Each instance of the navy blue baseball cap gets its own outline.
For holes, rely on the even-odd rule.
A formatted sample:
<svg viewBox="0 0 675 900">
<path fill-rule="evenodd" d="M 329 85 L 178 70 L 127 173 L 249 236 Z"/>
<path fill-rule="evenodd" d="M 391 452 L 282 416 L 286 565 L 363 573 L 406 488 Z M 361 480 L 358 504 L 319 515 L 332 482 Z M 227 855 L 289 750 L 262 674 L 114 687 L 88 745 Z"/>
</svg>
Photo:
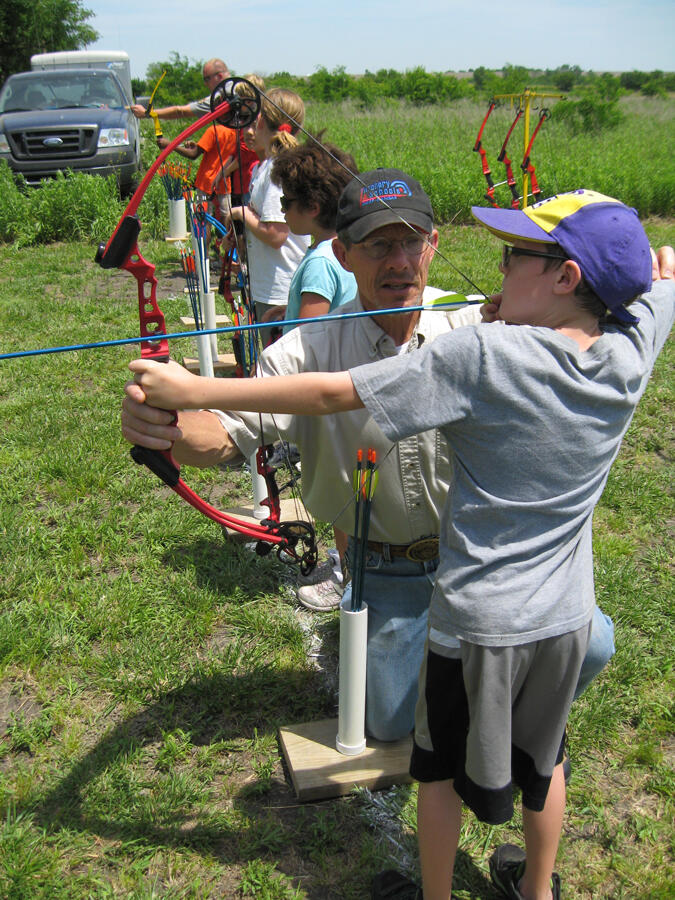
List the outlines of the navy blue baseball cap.
<svg viewBox="0 0 675 900">
<path fill-rule="evenodd" d="M 417 180 L 398 169 L 380 168 L 360 174 L 346 185 L 339 199 L 336 226 L 337 233 L 345 233 L 352 242 L 359 242 L 374 230 L 389 224 L 406 223 L 418 227 L 429 235 L 433 230 L 433 212 L 429 198 Z"/>
</svg>

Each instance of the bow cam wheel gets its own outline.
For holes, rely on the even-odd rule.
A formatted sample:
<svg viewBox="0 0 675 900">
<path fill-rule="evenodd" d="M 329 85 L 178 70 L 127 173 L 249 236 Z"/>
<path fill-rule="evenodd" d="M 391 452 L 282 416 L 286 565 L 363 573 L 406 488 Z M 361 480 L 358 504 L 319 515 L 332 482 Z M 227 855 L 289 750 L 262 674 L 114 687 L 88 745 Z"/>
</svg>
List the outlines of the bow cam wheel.
<svg viewBox="0 0 675 900">
<path fill-rule="evenodd" d="M 211 111 L 226 102 L 229 107 L 215 120 L 220 124 L 235 129 L 243 129 L 254 123 L 260 111 L 260 92 L 252 83 L 243 78 L 231 77 L 219 83 L 214 89 L 210 98 Z"/>
</svg>

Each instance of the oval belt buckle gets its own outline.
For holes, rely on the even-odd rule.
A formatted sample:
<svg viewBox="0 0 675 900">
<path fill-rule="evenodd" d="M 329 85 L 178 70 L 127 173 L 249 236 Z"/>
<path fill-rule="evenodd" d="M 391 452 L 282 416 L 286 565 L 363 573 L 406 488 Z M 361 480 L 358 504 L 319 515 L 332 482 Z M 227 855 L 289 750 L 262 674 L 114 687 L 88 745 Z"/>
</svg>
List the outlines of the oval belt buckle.
<svg viewBox="0 0 675 900">
<path fill-rule="evenodd" d="M 439 556 L 439 540 L 438 536 L 429 536 L 418 540 L 409 545 L 406 551 L 406 558 L 412 561 L 421 563 L 429 561 Z"/>
</svg>

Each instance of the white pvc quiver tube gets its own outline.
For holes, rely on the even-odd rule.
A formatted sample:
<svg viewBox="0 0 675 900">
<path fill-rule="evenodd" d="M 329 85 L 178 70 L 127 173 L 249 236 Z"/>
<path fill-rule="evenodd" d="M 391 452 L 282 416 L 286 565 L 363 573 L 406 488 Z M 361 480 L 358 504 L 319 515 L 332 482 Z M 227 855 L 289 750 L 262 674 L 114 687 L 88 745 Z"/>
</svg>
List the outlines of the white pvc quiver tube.
<svg viewBox="0 0 675 900">
<path fill-rule="evenodd" d="M 206 330 L 214 330 L 216 327 L 216 320 L 215 297 L 214 292 L 210 291 L 201 297 L 204 322 L 204 326 Z M 212 357 L 214 361 L 218 360 L 217 334 L 212 334 L 207 337 L 209 337 Z"/>
<path fill-rule="evenodd" d="M 366 674 L 368 613 L 367 606 L 363 605 L 359 611 L 352 611 L 343 604 L 350 601 L 348 596 L 340 606 L 339 679 L 339 699 L 338 732 L 336 739 L 336 749 L 344 755 L 353 756 L 360 754 L 366 748 L 365 729 Z"/>
<path fill-rule="evenodd" d="M 252 483 L 253 503 L 253 518 L 260 520 L 268 518 L 270 514 L 270 510 L 268 506 L 262 504 L 262 501 L 268 498 L 267 484 L 264 477 L 259 474 L 257 467 L 257 453 L 255 453 L 249 458 L 249 463 Z"/>
<path fill-rule="evenodd" d="M 169 238 L 176 240 L 185 240 L 187 235 L 186 218 L 186 200 L 182 198 L 177 200 L 169 199 Z"/>
<path fill-rule="evenodd" d="M 200 372 L 202 376 L 213 378 L 214 374 L 213 355 L 210 335 L 198 335 L 196 339 L 200 366 Z M 204 323 L 204 298 L 205 294 L 204 287 L 204 278 L 208 279 L 208 259 L 206 263 L 206 270 L 203 269 L 198 241 L 193 231 L 191 239 L 195 260 L 195 269 L 197 277 L 201 321 Z"/>
</svg>

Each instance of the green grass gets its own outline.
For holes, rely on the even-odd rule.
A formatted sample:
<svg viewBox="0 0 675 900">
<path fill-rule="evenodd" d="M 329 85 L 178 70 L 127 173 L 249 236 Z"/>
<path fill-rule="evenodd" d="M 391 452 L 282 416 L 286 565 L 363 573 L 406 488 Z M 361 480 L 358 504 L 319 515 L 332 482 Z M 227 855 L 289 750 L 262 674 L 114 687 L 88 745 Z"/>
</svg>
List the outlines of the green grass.
<svg viewBox="0 0 675 900">
<path fill-rule="evenodd" d="M 336 616 L 315 617 L 297 608 L 284 566 L 224 540 L 220 532 L 129 461 L 119 427 L 119 408 L 131 347 L 1 362 L 0 623 L 0 896 L 17 900 L 83 898 L 296 898 L 353 900 L 368 897 L 372 874 L 388 866 L 416 873 L 415 821 L 416 791 L 411 786 L 308 805 L 297 804 L 281 762 L 276 738 L 278 726 L 335 715 Z M 583 898 L 666 898 L 675 883 L 672 565 L 673 341 L 668 342 L 615 465 L 594 522 L 598 601 L 617 623 L 617 655 L 573 710 L 570 726 L 570 749 L 574 770 L 559 863 L 566 895 Z M 132 335 L 137 331 L 135 282 L 125 273 L 100 271 L 89 242 L 30 248 L 0 246 L 0 327 L 2 351 Z M 467 814 L 457 869 L 456 898 L 493 898 L 486 861 L 497 842 L 518 838 L 519 818 L 503 828 L 486 827 Z M 442 228 L 443 255 L 488 290 L 498 285 L 497 243 L 480 229 Z M 185 311 L 175 250 L 161 242 L 143 243 L 144 254 L 158 265 L 160 299 L 171 329 Z M 240 497 L 246 490 L 245 474 L 189 471 L 188 481 L 217 502 Z M 450 290 L 467 288 L 448 262 L 438 259 L 430 282 Z M 653 243 L 675 242 L 674 222 L 661 219 L 646 223 Z M 175 357 L 190 349 L 189 342 L 174 346 Z"/>
<path fill-rule="evenodd" d="M 361 171 L 381 166 L 394 166 L 416 176 L 430 195 L 438 222 L 462 224 L 471 223 L 471 205 L 485 205 L 485 184 L 478 155 L 472 151 L 487 106 L 467 99 L 433 106 L 391 100 L 369 107 L 352 100 L 339 103 L 307 103 L 306 128 L 312 133 L 325 132 L 323 138 L 352 153 Z M 635 207 L 641 216 L 675 216 L 675 177 L 671 149 L 675 140 L 675 96 L 647 97 L 628 95 L 619 100 L 620 122 L 616 127 L 581 130 L 554 114 L 544 125 L 531 152 L 543 196 L 583 187 L 595 189 Z M 81 174 L 44 183 L 39 189 L 19 190 L 5 165 L 0 166 L 0 241 L 11 241 L 20 246 L 63 240 L 106 240 L 125 206 L 116 195 L 115 179 L 97 179 Z M 482 139 L 496 184 L 505 180 L 505 171 L 496 159 L 514 114 L 507 106 L 497 109 L 487 123 Z M 139 210 L 145 236 L 161 238 L 167 230 L 167 209 L 163 187 L 156 178 L 149 188 Z M 158 155 L 152 122 L 142 121 L 142 159 L 147 169 Z M 522 187 L 519 165 L 524 151 L 522 130 L 515 130 L 508 148 L 518 183 Z M 166 137 L 175 137 L 188 123 L 170 121 L 163 124 Z M 506 185 L 496 187 L 496 197 L 502 206 L 512 199 Z M 533 128 L 539 112 L 533 110 Z"/>
</svg>

